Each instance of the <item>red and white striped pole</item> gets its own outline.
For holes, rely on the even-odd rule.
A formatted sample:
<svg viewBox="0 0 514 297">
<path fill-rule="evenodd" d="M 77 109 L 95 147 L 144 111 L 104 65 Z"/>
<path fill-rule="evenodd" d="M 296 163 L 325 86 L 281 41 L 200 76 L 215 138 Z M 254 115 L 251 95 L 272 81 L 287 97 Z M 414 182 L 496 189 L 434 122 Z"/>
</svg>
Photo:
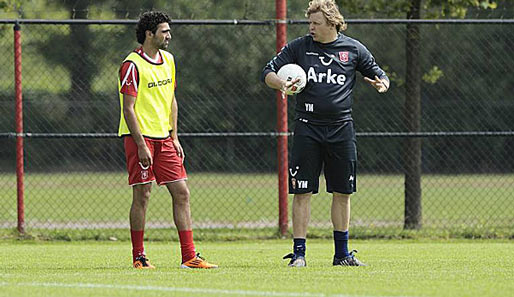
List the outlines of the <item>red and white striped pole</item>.
<svg viewBox="0 0 514 297">
<path fill-rule="evenodd" d="M 24 202 L 24 160 L 23 137 L 23 119 L 22 96 L 22 61 L 21 38 L 21 29 L 19 24 L 17 21 L 14 27 L 14 56 L 15 78 L 15 105 L 16 137 L 16 163 L 17 185 L 17 213 L 18 217 L 17 222 L 17 230 L 22 235 L 25 231 Z"/>
<path fill-rule="evenodd" d="M 288 138 L 287 134 L 288 130 L 287 97 L 283 97 L 281 92 L 278 90 L 276 97 L 277 107 L 277 111 L 278 149 L 278 171 L 279 205 L 279 224 L 280 234 L 284 236 L 287 234 L 288 226 Z M 287 17 L 287 0 L 276 0 L 276 17 L 277 21 L 276 26 L 276 46 L 277 54 L 286 45 L 287 31 L 286 19 Z"/>
</svg>

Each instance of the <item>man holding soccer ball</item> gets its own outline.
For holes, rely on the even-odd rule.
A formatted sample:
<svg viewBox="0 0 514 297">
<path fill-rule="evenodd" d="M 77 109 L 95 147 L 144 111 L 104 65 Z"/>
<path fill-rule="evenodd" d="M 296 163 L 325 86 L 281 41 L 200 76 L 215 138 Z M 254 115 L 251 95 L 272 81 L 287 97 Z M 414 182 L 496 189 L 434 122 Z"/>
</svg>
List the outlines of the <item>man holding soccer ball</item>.
<svg viewBox="0 0 514 297">
<path fill-rule="evenodd" d="M 309 20 L 309 34 L 291 41 L 265 67 L 262 74 L 262 80 L 271 88 L 290 93 L 299 79 L 287 80 L 276 75 L 281 67 L 287 64 L 298 64 L 306 73 L 308 85 L 296 96 L 294 141 L 289 168 L 289 193 L 294 194 L 293 207 L 293 253 L 286 255 L 283 259 L 290 259 L 289 266 L 294 267 L 306 266 L 305 256 L 307 227 L 310 215 L 310 197 L 318 192 L 320 172 L 323 168 L 327 186 L 327 191 L 333 194 L 331 213 L 335 250 L 333 265 L 348 266 L 366 266 L 348 249 L 350 210 L 350 195 L 356 191 L 356 139 L 352 116 L 353 91 L 357 70 L 361 73 L 366 81 L 380 93 L 386 92 L 389 87 L 389 80 L 386 74 L 377 64 L 368 49 L 358 41 L 340 33 L 347 28 L 335 0 L 312 0 L 309 4 L 306 14 Z"/>
</svg>

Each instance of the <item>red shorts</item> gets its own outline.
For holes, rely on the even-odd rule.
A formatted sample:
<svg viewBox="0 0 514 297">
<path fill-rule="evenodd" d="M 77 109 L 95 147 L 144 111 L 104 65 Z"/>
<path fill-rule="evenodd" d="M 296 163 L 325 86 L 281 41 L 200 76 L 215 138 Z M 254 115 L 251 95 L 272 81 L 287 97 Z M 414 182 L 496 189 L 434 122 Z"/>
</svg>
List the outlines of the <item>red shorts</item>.
<svg viewBox="0 0 514 297">
<path fill-rule="evenodd" d="M 160 185 L 188 179 L 183 163 L 183 159 L 178 156 L 171 137 L 164 139 L 158 139 L 144 138 L 145 142 L 151 153 L 153 164 L 148 168 L 144 169 L 140 163 L 136 144 L 131 136 L 124 136 L 124 144 L 127 168 L 129 176 L 129 185 L 143 184 L 155 181 Z"/>
</svg>

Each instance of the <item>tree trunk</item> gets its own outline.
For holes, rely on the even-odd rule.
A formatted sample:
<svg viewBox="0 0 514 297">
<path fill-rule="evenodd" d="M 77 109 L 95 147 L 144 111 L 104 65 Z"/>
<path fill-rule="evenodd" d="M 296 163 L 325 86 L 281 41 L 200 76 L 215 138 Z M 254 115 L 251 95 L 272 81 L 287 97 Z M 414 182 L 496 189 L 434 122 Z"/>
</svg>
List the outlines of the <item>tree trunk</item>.
<svg viewBox="0 0 514 297">
<path fill-rule="evenodd" d="M 407 60 L 406 67 L 406 90 L 404 108 L 404 120 L 407 131 L 412 132 L 420 132 L 421 103 L 420 87 L 421 83 L 420 46 L 420 28 L 419 24 L 407 24 L 406 49 Z M 404 142 L 404 152 L 405 194 L 404 229 L 419 229 L 422 225 L 421 164 L 421 138 L 406 138 Z M 408 19 L 420 19 L 420 4 L 421 0 L 410 0 L 410 9 L 407 15 Z"/>
<path fill-rule="evenodd" d="M 91 88 L 94 70 L 94 62 L 92 64 L 87 54 L 92 46 L 91 41 L 91 34 L 89 29 L 89 25 L 70 25 L 70 52 L 75 55 L 76 55 L 72 65 L 69 66 L 71 81 L 71 100 L 78 101 L 86 101 L 90 99 L 91 93 Z M 88 1 L 79 1 L 73 7 L 69 7 L 72 19 L 88 19 Z"/>
</svg>

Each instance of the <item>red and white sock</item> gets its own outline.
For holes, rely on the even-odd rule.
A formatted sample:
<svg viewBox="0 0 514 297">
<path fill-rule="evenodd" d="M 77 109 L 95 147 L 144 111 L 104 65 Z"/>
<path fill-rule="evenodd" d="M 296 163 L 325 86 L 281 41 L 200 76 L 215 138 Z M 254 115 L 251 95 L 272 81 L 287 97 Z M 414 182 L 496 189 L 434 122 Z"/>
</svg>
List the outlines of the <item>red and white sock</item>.
<svg viewBox="0 0 514 297">
<path fill-rule="evenodd" d="M 192 230 L 184 230 L 177 233 L 179 233 L 179 237 L 181 249 L 182 259 L 182 263 L 183 263 L 195 257 L 196 255 L 195 248 L 193 240 L 193 234 Z"/>
<path fill-rule="evenodd" d="M 144 239 L 144 230 L 136 231 L 135 230 L 131 230 L 132 251 L 133 258 L 133 262 L 134 262 L 136 258 L 144 254 L 143 237 Z"/>
</svg>

